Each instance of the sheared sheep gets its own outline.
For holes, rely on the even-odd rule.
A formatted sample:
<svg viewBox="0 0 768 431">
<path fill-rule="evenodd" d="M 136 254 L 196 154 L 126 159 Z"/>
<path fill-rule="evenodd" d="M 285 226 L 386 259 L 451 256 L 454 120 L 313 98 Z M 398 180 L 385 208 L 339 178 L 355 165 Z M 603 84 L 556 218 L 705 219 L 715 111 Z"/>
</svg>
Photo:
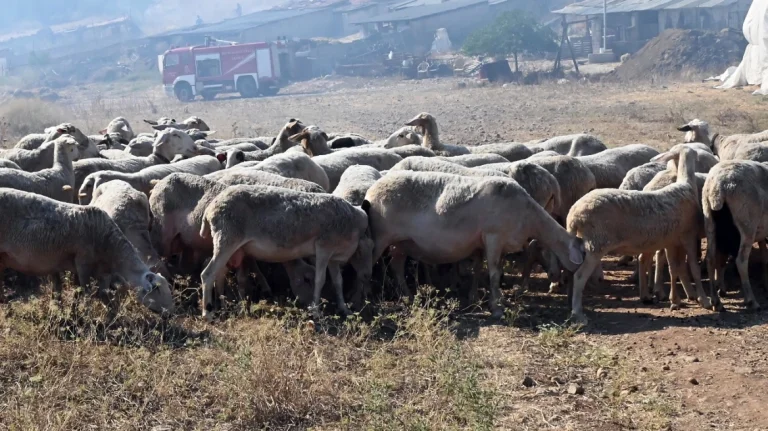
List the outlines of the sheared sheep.
<svg viewBox="0 0 768 431">
<path fill-rule="evenodd" d="M 86 177 L 95 172 L 107 170 L 122 172 L 137 172 L 147 167 L 162 164 L 168 164 L 177 154 L 186 157 L 193 157 L 196 153 L 196 146 L 190 137 L 182 131 L 174 129 L 169 129 L 157 133 L 152 154 L 146 157 L 139 157 L 119 160 L 97 159 L 80 160 L 74 164 L 75 174 L 75 189 L 82 193 L 92 194 L 93 183 L 85 183 Z"/>
<path fill-rule="evenodd" d="M 763 270 L 764 283 L 768 286 L 768 252 L 765 239 L 768 235 L 768 165 L 754 161 L 726 160 L 715 166 L 708 175 L 702 191 L 702 202 L 707 242 L 707 263 L 711 278 L 715 278 L 718 283 L 712 283 L 711 297 L 718 308 L 722 308 L 719 298 L 714 291 L 715 284 L 723 284 L 723 269 L 725 257 L 734 256 L 740 279 L 746 307 L 758 310 L 759 305 L 753 293 L 748 272 L 749 257 L 754 242 L 758 242 L 761 250 L 761 266 Z"/>
<path fill-rule="evenodd" d="M 135 136 L 135 134 L 127 119 L 123 117 L 117 117 L 110 121 L 105 129 L 102 129 L 99 133 L 102 135 L 108 135 L 115 134 L 119 136 L 119 138 L 129 143 Z"/>
<path fill-rule="evenodd" d="M 114 285 L 118 287 L 118 293 L 125 287 L 132 287 L 140 302 L 151 310 L 160 313 L 173 313 L 174 302 L 167 280 L 160 275 L 153 273 L 139 257 L 135 249 L 112 219 L 102 209 L 59 202 L 43 196 L 11 189 L 1 189 L 0 194 L 0 206 L 3 210 L 3 222 L 0 226 L 0 269 L 13 269 L 24 274 L 38 276 L 58 275 L 68 270 L 76 274 L 82 287 L 88 285 L 92 277 L 97 280 L 100 291 L 104 292 Z M 60 278 L 55 277 L 54 291 L 60 291 Z"/>
<path fill-rule="evenodd" d="M 424 157 L 435 157 L 436 155 L 433 151 L 420 145 L 406 145 L 388 149 L 388 150 L 404 159 L 410 157 L 415 157 L 419 156 Z"/>
<path fill-rule="evenodd" d="M 699 303 L 705 308 L 709 308 L 711 302 L 702 288 L 697 246 L 699 238 L 698 225 L 699 204 L 695 174 L 695 152 L 685 147 L 679 154 L 677 182 L 661 190 L 650 192 L 643 192 L 607 189 L 597 189 L 587 194 L 574 204 L 567 217 L 568 232 L 581 238 L 587 252 L 583 263 L 574 274 L 572 302 L 572 318 L 577 321 L 586 321 L 582 307 L 582 295 L 587 280 L 600 263 L 601 257 L 610 252 L 632 255 L 646 253 L 652 253 L 656 250 L 680 247 L 684 250 L 696 287 Z M 640 270 L 640 297 L 644 300 L 650 298 L 646 277 Z"/>
<path fill-rule="evenodd" d="M 530 238 L 536 238 L 553 251 L 567 268 L 575 269 L 582 262 L 583 248 L 580 240 L 571 236 L 514 180 L 498 177 L 467 177 L 444 173 L 399 171 L 389 173 L 374 184 L 368 192 L 362 207 L 368 214 L 372 237 L 375 245 L 373 255 L 374 263 L 388 247 L 395 245 L 403 253 L 428 263 L 453 263 L 471 256 L 480 248 L 484 250 L 489 269 L 491 292 L 490 305 L 493 317 L 499 318 L 503 314 L 500 289 L 501 269 L 500 264 L 503 253 L 520 251 Z"/>
<path fill-rule="evenodd" d="M 326 190 L 331 192 L 330 182 L 325 170 L 312 158 L 303 153 L 287 153 L 283 154 L 279 154 L 261 162 L 247 162 L 237 166 L 236 170 L 256 170 L 276 174 L 288 178 L 294 178 L 301 179 L 318 184 Z"/>
<path fill-rule="evenodd" d="M 478 168 L 467 168 L 458 164 L 454 164 L 448 161 L 438 160 L 438 158 L 413 157 L 402 160 L 390 168 L 388 172 L 405 171 L 436 172 L 447 173 L 457 175 L 474 177 L 497 176 L 506 178 L 507 174 L 499 170 L 491 169 L 486 169 L 482 166 Z"/>
<path fill-rule="evenodd" d="M 72 137 L 65 135 L 50 143 L 54 146 L 53 167 L 35 172 L 30 172 L 14 169 L 0 169 L 0 187 L 14 189 L 37 194 L 53 199 L 69 203 L 74 202 L 73 197 L 74 180 L 73 161 L 79 157 L 78 144 Z"/>
<path fill-rule="evenodd" d="M 496 163 L 509 163 L 509 160 L 500 155 L 492 153 L 486 153 L 482 154 L 470 154 L 451 157 L 439 157 L 437 159 L 461 165 L 469 168 Z"/>
<path fill-rule="evenodd" d="M 137 251 L 139 256 L 145 264 L 149 266 L 151 270 L 169 278 L 170 273 L 152 245 L 149 231 L 151 220 L 151 214 L 147 197 L 142 193 L 136 190 L 124 181 L 116 180 L 100 184 L 95 188 L 94 195 L 90 205 L 94 207 L 99 208 L 109 215 Z"/>
<path fill-rule="evenodd" d="M 625 146 L 609 149 L 593 155 L 578 157 L 579 160 L 591 170 L 595 177 L 597 188 L 619 188 L 628 171 L 633 168 L 649 162 L 654 157 L 660 153 L 653 148 L 642 144 L 631 144 Z"/>
<path fill-rule="evenodd" d="M 553 151 L 559 154 L 575 157 L 591 155 L 599 153 L 607 149 L 604 143 L 598 138 L 589 134 L 574 134 L 554 137 L 540 142 L 528 145 L 528 148 L 535 153 L 546 151 Z"/>
<path fill-rule="evenodd" d="M 685 142 L 697 142 L 702 143 L 710 147 L 714 154 L 718 156 L 721 161 L 728 160 L 750 160 L 760 162 L 768 161 L 768 130 L 757 133 L 749 134 L 738 134 L 727 136 L 716 134 L 710 135 L 709 124 L 705 121 L 695 119 L 677 129 L 686 133 L 684 138 Z"/>
<path fill-rule="evenodd" d="M 217 158 L 207 156 L 197 156 L 174 163 L 155 165 L 144 168 L 137 172 L 103 171 L 94 172 L 85 178 L 78 194 L 80 204 L 85 205 L 92 201 L 89 191 L 94 190 L 102 184 L 115 180 L 120 180 L 130 185 L 136 190 L 148 196 L 152 188 L 152 181 L 161 179 L 173 173 L 188 173 L 201 176 L 223 169 L 221 163 Z"/>
<path fill-rule="evenodd" d="M 444 144 L 440 141 L 438 128 L 436 120 L 431 114 L 425 112 L 418 115 L 405 124 L 408 126 L 414 126 L 421 130 L 423 135 L 422 146 L 432 150 L 437 156 L 454 156 L 472 153 L 467 147 L 455 145 Z"/>
<path fill-rule="evenodd" d="M 338 185 L 332 194 L 344 199 L 355 206 L 361 206 L 368 190 L 376 181 L 382 177 L 381 173 L 373 167 L 364 165 L 353 165 L 345 170 L 341 177 Z"/>
<path fill-rule="evenodd" d="M 372 268 L 371 252 L 372 242 L 368 236 L 368 219 L 364 211 L 335 196 L 324 194 L 311 194 L 270 186 L 239 186 L 230 187 L 212 201 L 206 209 L 200 234 L 201 238 L 212 238 L 214 248 L 213 257 L 201 275 L 203 286 L 203 318 L 211 319 L 213 288 L 223 284 L 227 266 L 239 267 L 245 257 L 271 262 L 283 262 L 315 256 L 315 287 L 312 304 L 313 313 L 318 315 L 320 297 L 328 268 L 336 291 L 337 305 L 344 314 L 350 313 L 344 298 L 340 265 L 349 262 L 356 270 L 360 279 L 370 280 Z"/>
</svg>

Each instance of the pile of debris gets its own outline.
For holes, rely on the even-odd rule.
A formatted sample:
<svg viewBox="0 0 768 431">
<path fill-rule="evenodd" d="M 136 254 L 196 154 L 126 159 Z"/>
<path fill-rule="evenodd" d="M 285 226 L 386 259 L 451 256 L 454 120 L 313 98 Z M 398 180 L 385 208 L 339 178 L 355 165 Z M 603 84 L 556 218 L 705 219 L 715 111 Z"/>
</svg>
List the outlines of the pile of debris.
<svg viewBox="0 0 768 431">
<path fill-rule="evenodd" d="M 622 80 L 648 79 L 646 77 L 682 75 L 686 73 L 703 74 L 720 73 L 728 67 L 740 62 L 748 42 L 739 31 L 728 29 L 719 32 L 711 32 L 699 30 L 683 30 L 671 29 L 663 32 L 658 36 L 650 41 L 639 51 L 632 56 L 615 70 L 615 76 Z"/>
</svg>

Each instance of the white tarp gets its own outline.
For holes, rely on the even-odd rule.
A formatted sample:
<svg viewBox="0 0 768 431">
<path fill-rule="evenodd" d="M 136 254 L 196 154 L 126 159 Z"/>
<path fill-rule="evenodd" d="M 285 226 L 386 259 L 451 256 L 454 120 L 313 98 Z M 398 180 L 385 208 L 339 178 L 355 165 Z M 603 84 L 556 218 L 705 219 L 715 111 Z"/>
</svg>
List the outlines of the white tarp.
<svg viewBox="0 0 768 431">
<path fill-rule="evenodd" d="M 452 51 L 452 44 L 445 28 L 439 28 L 436 32 L 435 38 L 432 45 L 431 52 L 435 54 L 447 53 Z"/>
<path fill-rule="evenodd" d="M 746 16 L 743 26 L 743 32 L 748 44 L 742 61 L 736 70 L 725 79 L 724 84 L 715 88 L 733 88 L 748 85 L 761 85 L 761 88 L 753 93 L 757 95 L 768 95 L 768 0 L 754 0 Z"/>
</svg>

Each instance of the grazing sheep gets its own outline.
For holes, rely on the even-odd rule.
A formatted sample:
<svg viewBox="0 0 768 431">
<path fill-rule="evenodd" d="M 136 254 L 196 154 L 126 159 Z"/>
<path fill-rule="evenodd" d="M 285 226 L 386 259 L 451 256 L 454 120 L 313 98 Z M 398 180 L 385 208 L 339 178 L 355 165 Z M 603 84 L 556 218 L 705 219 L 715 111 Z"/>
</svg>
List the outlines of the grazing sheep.
<svg viewBox="0 0 768 431">
<path fill-rule="evenodd" d="M 74 180 L 73 161 L 79 157 L 78 144 L 71 136 L 65 135 L 50 143 L 54 146 L 53 167 L 35 172 L 30 172 L 14 169 L 0 169 L 0 188 L 10 188 L 31 193 L 35 193 L 52 199 L 70 203 L 74 202 L 73 197 Z"/>
<path fill-rule="evenodd" d="M 328 191 L 332 191 L 329 179 L 324 168 L 321 166 L 312 158 L 303 153 L 286 153 L 284 154 L 279 154 L 261 162 L 248 162 L 237 166 L 237 170 L 253 169 L 260 171 L 267 172 L 282 176 L 286 178 L 293 178 L 302 179 L 319 185 Z"/>
<path fill-rule="evenodd" d="M 435 118 L 430 113 L 421 113 L 405 124 L 416 127 L 422 131 L 423 137 L 422 146 L 432 150 L 437 156 L 454 156 L 472 153 L 467 147 L 454 145 L 444 144 L 440 141 L 437 123 Z"/>
<path fill-rule="evenodd" d="M 208 156 L 196 156 L 175 163 L 154 165 L 144 168 L 137 172 L 103 171 L 94 172 L 85 179 L 78 194 L 80 204 L 86 205 L 92 200 L 89 191 L 95 190 L 101 184 L 116 180 L 120 180 L 130 185 L 136 190 L 148 196 L 152 188 L 152 182 L 163 178 L 174 173 L 188 173 L 201 176 L 221 170 L 221 163 L 218 159 Z"/>
<path fill-rule="evenodd" d="M 578 321 L 586 320 L 582 307 L 583 290 L 588 278 L 600 264 L 602 256 L 610 252 L 633 255 L 653 252 L 660 249 L 681 248 L 688 259 L 689 266 L 695 283 L 699 303 L 705 308 L 709 308 L 710 302 L 702 288 L 697 246 L 699 238 L 698 225 L 699 204 L 695 174 L 695 152 L 685 147 L 679 154 L 677 182 L 661 190 L 648 192 L 602 189 L 592 191 L 575 203 L 567 217 L 568 232 L 583 239 L 586 252 L 584 262 L 574 274 L 571 318 Z M 649 288 L 644 272 L 640 271 L 640 296 L 643 301 L 650 298 Z"/>
<path fill-rule="evenodd" d="M 599 153 L 607 149 L 603 142 L 598 138 L 589 134 L 575 134 L 573 135 L 558 136 L 540 142 L 528 145 L 529 149 L 535 153 L 546 151 L 553 151 L 563 155 L 567 155 L 575 157 L 591 155 Z"/>
<path fill-rule="evenodd" d="M 346 169 L 341 177 L 338 185 L 332 194 L 344 199 L 355 206 L 361 206 L 368 190 L 376 181 L 382 177 L 381 173 L 373 167 L 364 165 L 355 165 Z"/>
<path fill-rule="evenodd" d="M 222 286 L 227 266 L 239 267 L 245 257 L 271 262 L 283 262 L 315 256 L 315 287 L 312 304 L 313 311 L 317 316 L 321 292 L 328 268 L 336 291 L 337 305 L 344 314 L 351 313 L 345 303 L 340 265 L 349 262 L 356 270 L 360 279 L 369 280 L 372 272 L 371 250 L 372 242 L 367 235 L 368 219 L 364 211 L 335 196 L 324 194 L 310 194 L 277 187 L 240 185 L 230 187 L 212 201 L 206 209 L 200 234 L 201 238 L 212 238 L 214 251 L 212 259 L 201 275 L 203 286 L 203 317 L 211 320 L 213 285 Z"/>
<path fill-rule="evenodd" d="M 137 172 L 147 167 L 162 164 L 168 164 L 177 154 L 186 157 L 193 157 L 196 153 L 196 148 L 194 142 L 187 134 L 182 131 L 174 129 L 169 129 L 157 133 L 152 154 L 146 157 L 139 157 L 119 160 L 97 159 L 80 160 L 74 164 L 75 172 L 75 189 L 82 193 L 92 194 L 93 184 L 89 182 L 84 186 L 86 177 L 95 172 L 107 170 L 122 172 Z"/>
<path fill-rule="evenodd" d="M 101 130 L 99 133 L 102 135 L 109 135 L 116 134 L 122 140 L 129 142 L 136 136 L 128 120 L 123 117 L 117 117 L 109 122 L 106 128 Z"/>
<path fill-rule="evenodd" d="M 324 170 L 329 180 L 329 186 L 328 191 L 331 192 L 336 188 L 344 171 L 351 166 L 356 165 L 366 165 L 371 166 L 380 171 L 389 169 L 399 162 L 404 159 L 388 150 L 377 148 L 372 148 L 368 147 L 363 149 L 349 149 L 313 157 L 312 160 Z M 313 132 L 312 139 L 323 140 L 320 133 Z M 308 145 L 309 138 L 302 138 L 302 145 Z"/>
<path fill-rule="evenodd" d="M 534 163 L 527 161 L 518 161 L 511 164 L 504 172 L 511 178 L 518 182 L 529 194 L 538 203 L 544 208 L 547 213 L 551 214 L 561 209 L 561 193 L 558 181 L 548 170 Z"/>
<path fill-rule="evenodd" d="M 490 306 L 494 317 L 499 318 L 503 314 L 500 289 L 501 269 L 500 264 L 503 253 L 520 251 L 530 238 L 537 238 L 559 258 L 564 266 L 574 269 L 582 262 L 583 248 L 580 240 L 571 236 L 548 215 L 518 183 L 508 178 L 492 177 L 467 177 L 444 173 L 399 171 L 389 173 L 374 184 L 368 192 L 362 207 L 369 215 L 369 223 L 374 244 L 374 263 L 387 248 L 393 245 L 402 253 L 432 264 L 453 263 L 472 256 L 480 247 L 484 250 L 489 269 L 491 291 Z"/>
<path fill-rule="evenodd" d="M 470 147 L 469 148 L 472 154 L 495 154 L 503 156 L 507 161 L 512 162 L 525 159 L 529 157 L 533 154 L 529 148 L 523 144 L 511 142 L 509 143 L 497 143 L 487 144 Z"/>
<path fill-rule="evenodd" d="M 469 168 L 496 163 L 509 163 L 509 160 L 500 155 L 492 153 L 486 153 L 482 154 L 472 154 L 450 157 L 439 157 L 437 159 L 461 165 Z"/>
<path fill-rule="evenodd" d="M 174 128 L 180 130 L 197 129 L 201 131 L 210 131 L 209 126 L 200 118 L 196 116 L 192 116 L 179 123 L 178 123 L 171 119 L 170 121 L 164 117 L 157 121 L 144 120 L 144 122 L 151 125 L 154 130 L 165 130 L 169 128 Z"/>
<path fill-rule="evenodd" d="M 149 269 L 139 257 L 135 249 L 111 218 L 101 209 L 59 202 L 42 196 L 11 189 L 1 189 L 0 194 L 0 206 L 3 210 L 3 222 L 0 226 L 0 267 L 12 269 L 24 274 L 38 276 L 57 275 L 69 270 L 77 275 L 81 286 L 89 285 L 91 278 L 97 279 L 100 291 L 104 292 L 111 286 L 132 288 L 141 303 L 157 313 L 171 313 L 174 309 L 174 302 L 167 280 Z M 59 291 L 61 286 L 59 277 L 54 277 L 55 291 Z"/>
<path fill-rule="evenodd" d="M 728 136 L 724 136 L 717 134 L 710 135 L 709 124 L 705 121 L 695 119 L 677 129 L 685 133 L 684 141 L 687 143 L 702 143 L 709 147 L 715 155 L 717 155 L 721 161 L 728 160 L 750 160 L 760 162 L 768 161 L 768 147 L 765 143 L 768 139 L 768 131 L 764 131 L 752 134 L 737 134 Z"/>
<path fill-rule="evenodd" d="M 734 256 L 740 278 L 745 304 L 748 308 L 758 309 L 759 305 L 753 293 L 748 272 L 749 258 L 754 242 L 758 242 L 760 246 L 764 282 L 768 287 L 768 251 L 765 240 L 768 235 L 768 166 L 763 163 L 748 161 L 726 160 L 715 166 L 708 175 L 702 191 L 702 203 L 707 244 L 707 266 L 717 283 L 711 283 L 711 297 L 719 309 L 723 307 L 714 291 L 714 284 L 723 284 L 724 280 L 723 273 L 725 257 Z"/>
<path fill-rule="evenodd" d="M 645 186 L 658 174 L 666 169 L 666 165 L 663 163 L 653 161 L 655 162 L 649 162 L 633 168 L 628 171 L 618 188 L 621 190 L 629 190 L 642 191 Z"/>
<path fill-rule="evenodd" d="M 688 148 L 694 151 L 696 156 L 696 172 L 701 173 L 708 173 L 719 161 L 713 154 L 711 150 L 704 145 L 699 143 L 686 143 L 675 145 L 665 152 L 672 155 L 676 155 L 684 148 Z"/>
<path fill-rule="evenodd" d="M 55 147 L 52 141 L 43 143 L 40 147 L 32 150 L 13 148 L 5 150 L 0 150 L 0 158 L 16 164 L 23 170 L 29 172 L 35 172 L 52 167 Z"/>
<path fill-rule="evenodd" d="M 437 172 L 447 173 L 457 175 L 475 177 L 497 176 L 502 177 L 508 177 L 505 173 L 500 170 L 492 169 L 485 169 L 485 167 L 475 168 L 469 168 L 436 158 L 416 157 L 410 157 L 399 162 L 389 169 L 389 172 L 404 171 Z"/>
<path fill-rule="evenodd" d="M 136 190 L 124 181 L 116 180 L 98 185 L 95 189 L 93 198 L 90 205 L 104 211 L 117 225 L 129 241 L 137 251 L 140 258 L 154 272 L 159 273 L 165 277 L 169 277 L 170 273 L 152 245 L 149 231 L 151 220 L 151 216 L 148 199 L 144 194 Z"/>
<path fill-rule="evenodd" d="M 621 147 L 612 148 L 593 155 L 577 157 L 578 159 L 592 171 L 595 177 L 597 188 L 618 188 L 629 170 L 648 162 L 654 157 L 660 153 L 653 148 L 642 144 L 632 144 Z"/>
</svg>

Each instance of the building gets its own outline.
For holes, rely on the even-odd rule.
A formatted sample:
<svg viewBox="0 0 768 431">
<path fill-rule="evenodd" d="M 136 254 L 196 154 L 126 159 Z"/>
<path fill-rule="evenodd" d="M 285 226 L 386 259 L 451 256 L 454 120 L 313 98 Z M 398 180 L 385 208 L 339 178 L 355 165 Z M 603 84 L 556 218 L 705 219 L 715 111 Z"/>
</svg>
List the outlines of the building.
<svg viewBox="0 0 768 431">
<path fill-rule="evenodd" d="M 698 29 L 718 31 L 728 27 L 740 31 L 752 0 L 608 0 L 606 19 L 607 48 L 613 50 L 616 55 L 635 52 L 641 48 L 650 40 L 666 29 Z M 592 43 L 595 47 L 602 46 L 603 0 L 586 0 L 565 7 L 553 12 L 564 17 L 570 22 L 587 20 L 589 24 L 587 28 L 592 38 Z"/>
<path fill-rule="evenodd" d="M 357 33 L 361 29 L 354 23 L 356 22 L 379 15 L 388 11 L 388 7 L 385 3 L 375 2 L 367 2 L 369 3 L 358 4 L 354 4 L 340 7 L 335 10 L 336 14 L 340 15 L 340 21 L 342 29 L 342 35 L 345 36 Z"/>
</svg>

